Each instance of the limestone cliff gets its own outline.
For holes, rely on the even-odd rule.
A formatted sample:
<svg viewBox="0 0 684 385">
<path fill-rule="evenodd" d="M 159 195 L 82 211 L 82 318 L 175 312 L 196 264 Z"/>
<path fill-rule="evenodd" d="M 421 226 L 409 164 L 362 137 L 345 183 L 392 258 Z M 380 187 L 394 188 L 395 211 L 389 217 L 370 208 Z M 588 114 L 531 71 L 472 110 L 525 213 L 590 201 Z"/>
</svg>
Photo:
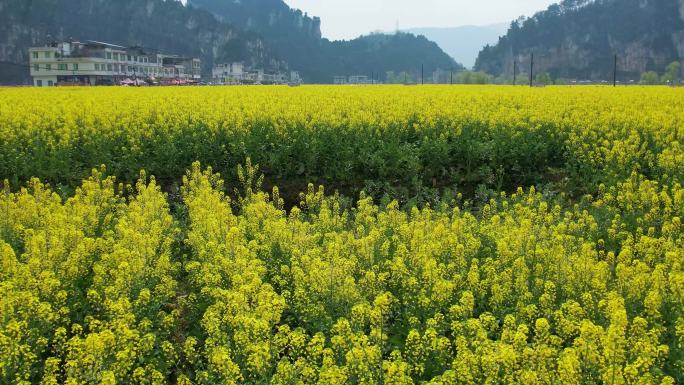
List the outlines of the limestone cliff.
<svg viewBox="0 0 684 385">
<path fill-rule="evenodd" d="M 28 47 L 46 44 L 52 40 L 72 38 L 78 40 L 97 40 L 123 45 L 138 45 L 175 54 L 201 57 L 204 73 L 209 71 L 215 61 L 240 60 L 256 65 L 262 65 L 273 60 L 267 51 L 260 36 L 243 32 L 218 20 L 207 11 L 186 7 L 180 2 L 172 0 L 0 0 L 0 83 L 14 84 L 28 81 Z"/>
<path fill-rule="evenodd" d="M 508 77 L 512 75 L 514 63 L 518 63 L 519 73 L 529 72 L 530 54 L 535 53 L 535 71 L 549 71 L 555 78 L 602 79 L 612 79 L 614 55 L 618 57 L 618 74 L 622 80 L 638 78 L 639 73 L 650 70 L 661 72 L 670 62 L 684 59 L 684 0 L 565 0 L 528 19 L 520 19 L 512 23 L 506 35 L 501 38 L 496 45 L 486 47 L 480 52 L 476 64 L 477 69 Z"/>
</svg>

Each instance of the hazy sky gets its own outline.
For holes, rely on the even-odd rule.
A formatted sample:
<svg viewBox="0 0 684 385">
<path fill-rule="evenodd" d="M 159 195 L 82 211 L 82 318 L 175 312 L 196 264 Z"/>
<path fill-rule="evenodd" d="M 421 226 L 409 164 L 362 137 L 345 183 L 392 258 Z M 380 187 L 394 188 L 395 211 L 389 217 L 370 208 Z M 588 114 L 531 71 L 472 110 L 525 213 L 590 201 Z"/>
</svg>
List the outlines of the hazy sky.
<svg viewBox="0 0 684 385">
<path fill-rule="evenodd" d="M 452 27 L 464 25 L 482 25 L 509 22 L 522 15 L 529 16 L 557 1 L 551 0 L 285 0 L 291 7 L 300 9 L 314 16 L 320 16 L 322 20 L 322 31 L 324 36 L 331 39 L 348 39 L 377 30 L 394 31 L 398 22 L 400 29 L 419 27 Z"/>
</svg>

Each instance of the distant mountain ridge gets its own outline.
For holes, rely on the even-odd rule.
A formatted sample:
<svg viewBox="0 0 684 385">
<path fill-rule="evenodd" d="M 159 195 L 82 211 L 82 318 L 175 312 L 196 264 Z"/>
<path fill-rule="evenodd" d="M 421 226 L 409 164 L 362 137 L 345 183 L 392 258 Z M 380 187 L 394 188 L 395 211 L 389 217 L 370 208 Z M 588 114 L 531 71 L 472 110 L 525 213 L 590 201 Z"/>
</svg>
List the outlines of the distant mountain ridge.
<svg viewBox="0 0 684 385">
<path fill-rule="evenodd" d="M 170 53 L 199 57 L 202 61 L 202 73 L 208 75 L 215 63 L 236 61 L 268 70 L 299 70 L 306 82 L 330 83 L 336 75 L 373 75 L 381 81 L 388 71 L 420 73 L 422 65 L 428 77 L 435 69 L 461 68 L 432 41 L 411 34 L 371 35 L 348 41 L 332 42 L 321 37 L 320 19 L 290 8 L 283 0 L 188 0 L 187 4 L 174 0 L 0 0 L 0 84 L 28 83 L 28 48 L 61 39 L 96 40 L 122 45 L 138 45 Z"/>
<path fill-rule="evenodd" d="M 641 72 L 652 70 L 661 71 L 672 61 L 681 61 L 684 57 L 684 0 L 565 0 L 527 19 L 522 18 L 512 23 L 507 33 L 496 44 L 486 47 L 479 53 L 475 68 L 496 75 L 511 77 L 514 63 L 526 63 L 521 67 L 524 72 L 529 65 L 530 55 L 534 53 L 536 71 L 549 71 L 554 78 L 612 79 L 614 63 L 613 55 L 618 55 L 618 73 L 625 78 L 637 78 Z"/>
<path fill-rule="evenodd" d="M 476 59 L 481 49 L 488 44 L 495 44 L 501 36 L 505 35 L 509 25 L 508 23 L 495 24 L 480 26 L 470 25 L 447 28 L 412 28 L 403 31 L 418 35 L 422 35 L 435 42 L 448 54 L 458 62 L 469 68 L 473 67 Z"/>
<path fill-rule="evenodd" d="M 291 68 L 301 71 L 306 81 L 321 83 L 331 82 L 335 75 L 374 75 L 376 79 L 383 80 L 387 71 L 419 74 L 422 67 L 428 75 L 437 69 L 464 68 L 457 63 L 436 44 L 426 38 L 407 33 L 391 34 L 373 34 L 346 41 L 330 41 L 321 36 L 321 20 L 317 17 L 312 17 L 301 11 L 292 9 L 283 0 L 187 0 L 190 6 L 207 10 L 219 19 L 263 36 L 266 46 L 278 58 L 287 62 Z"/>
</svg>

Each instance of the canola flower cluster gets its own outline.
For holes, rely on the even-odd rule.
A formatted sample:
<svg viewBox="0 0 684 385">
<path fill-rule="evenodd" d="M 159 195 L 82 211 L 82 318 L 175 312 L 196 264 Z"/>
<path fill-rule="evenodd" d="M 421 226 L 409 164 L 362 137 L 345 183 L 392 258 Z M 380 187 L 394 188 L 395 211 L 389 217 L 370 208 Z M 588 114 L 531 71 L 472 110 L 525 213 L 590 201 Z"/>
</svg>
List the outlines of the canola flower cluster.
<svg viewBox="0 0 684 385">
<path fill-rule="evenodd" d="M 309 184 L 293 208 L 287 207 L 277 186 L 265 193 L 259 167 L 249 161 L 234 172 L 237 191 L 229 194 L 231 182 L 204 163 L 192 162 L 177 176 L 180 189 L 171 191 L 149 172 L 139 172 L 130 185 L 116 167 L 135 166 L 142 158 L 111 154 L 114 165 L 95 169 L 66 196 L 35 177 L 21 188 L 6 179 L 0 194 L 0 384 L 206 384 L 333 385 L 427 384 L 436 385 L 523 384 L 672 385 L 684 382 L 684 193 L 680 140 L 683 131 L 680 91 L 663 88 L 623 89 L 613 97 L 603 88 L 523 90 L 504 88 L 418 88 L 414 97 L 402 88 L 275 88 L 267 105 L 270 123 L 251 121 L 256 131 L 270 129 L 279 146 L 297 143 L 321 144 L 318 132 L 347 126 L 335 139 L 344 160 L 345 152 L 377 145 L 378 156 L 391 158 L 404 149 L 428 146 L 452 161 L 471 155 L 451 152 L 469 147 L 502 151 L 468 165 L 453 163 L 454 171 L 441 171 L 446 179 L 511 158 L 509 182 L 564 175 L 555 187 L 573 187 L 585 194 L 558 195 L 528 185 L 492 194 L 479 206 L 461 197 L 431 205 L 408 207 L 393 199 L 377 200 L 362 192 L 353 206 L 344 197 Z M 28 121 L 4 126 L 3 145 L 16 144 L 6 159 L 67 161 L 81 155 L 71 151 L 99 144 L 105 152 L 117 146 L 114 138 L 141 138 L 160 128 L 137 126 L 113 134 L 115 118 L 100 115 L 101 123 L 66 124 L 69 115 L 45 112 L 47 97 L 102 93 L 86 110 L 109 107 L 123 125 L 149 115 L 153 103 L 138 110 L 118 110 L 119 97 L 129 90 L 2 91 L 0 100 L 23 94 L 34 97 L 35 111 L 17 109 Z M 317 94 L 323 103 L 345 98 L 366 112 L 324 110 L 325 118 L 305 118 L 288 111 L 268 110 L 303 102 Z M 171 145 L 183 123 L 179 120 L 165 140 L 161 135 L 146 144 L 150 158 L 160 157 L 157 145 Z M 267 91 L 238 88 L 234 91 L 207 89 L 207 94 L 268 98 Z M 474 111 L 454 109 L 449 100 L 461 108 L 487 108 L 516 115 L 475 116 Z M 58 141 L 32 152 L 24 141 L 51 136 Z M 228 111 L 213 111 L 205 122 L 246 105 L 244 101 L 224 102 Z M 395 112 L 360 105 L 369 100 L 411 110 Z M 166 102 L 177 101 L 182 111 L 193 97 L 168 94 Z M 355 136 L 352 126 L 369 134 L 364 143 L 344 142 Z M 271 123 L 291 118 L 310 126 L 284 125 L 279 131 Z M 311 136 L 287 142 L 286 135 L 306 130 Z M 539 175 L 532 176 L 534 162 L 545 155 Z M 295 155 L 305 157 L 323 149 L 315 146 Z M 185 122 L 199 131 L 199 114 Z M 517 145 L 535 146 L 540 151 L 526 154 Z M 193 89 L 189 93 L 209 101 L 209 96 Z M 130 91 L 160 95 L 167 90 Z M 0 122 L 11 115 L 1 106 Z M 284 156 L 268 150 L 260 157 Z M 16 175 L 4 170 L 0 177 L 11 179 Z M 174 171 L 183 160 L 164 166 Z M 77 168 L 61 176 L 76 177 Z M 373 170 L 347 170 L 362 175 Z M 296 100 L 280 101 L 281 93 Z M 425 157 L 415 163 L 428 167 Z"/>
<path fill-rule="evenodd" d="M 683 116 L 684 94 L 681 88 L 647 87 L 619 88 L 598 87 L 572 88 L 553 87 L 538 89 L 484 86 L 368 87 L 309 86 L 305 87 L 236 87 L 162 88 L 0 89 L 0 178 L 8 178 L 13 185 L 19 185 L 34 177 L 70 192 L 95 167 L 105 163 L 109 174 L 133 184 L 142 168 L 164 185 L 177 181 L 195 160 L 215 168 L 233 188 L 236 166 L 248 157 L 263 166 L 267 181 L 298 193 L 311 181 L 355 198 L 362 189 L 376 197 L 387 193 L 404 203 L 414 197 L 432 196 L 430 189 L 454 188 L 474 191 L 480 184 L 498 192 L 553 181 L 569 181 L 564 187 L 568 192 L 595 193 L 600 182 L 614 184 L 628 178 L 633 171 L 667 182 L 684 177 Z"/>
</svg>

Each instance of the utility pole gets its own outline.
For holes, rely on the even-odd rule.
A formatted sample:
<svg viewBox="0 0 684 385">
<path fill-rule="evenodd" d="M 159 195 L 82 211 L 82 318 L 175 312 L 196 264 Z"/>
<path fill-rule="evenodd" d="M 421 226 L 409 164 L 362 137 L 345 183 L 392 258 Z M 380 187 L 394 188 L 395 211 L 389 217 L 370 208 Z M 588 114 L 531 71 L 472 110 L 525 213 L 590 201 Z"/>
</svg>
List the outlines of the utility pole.
<svg viewBox="0 0 684 385">
<path fill-rule="evenodd" d="M 421 64 L 421 85 L 424 85 L 424 66 L 425 65 Z"/>
<path fill-rule="evenodd" d="M 516 85 L 517 67 L 517 60 L 514 60 L 513 73 L 513 83 L 514 87 Z"/>
<path fill-rule="evenodd" d="M 533 87 L 534 66 L 534 55 L 535 54 L 531 53 L 530 70 L 530 87 Z"/>
<path fill-rule="evenodd" d="M 617 54 L 615 54 L 614 57 L 614 67 L 613 82 L 613 86 L 616 87 L 617 81 Z"/>
<path fill-rule="evenodd" d="M 450 71 L 450 85 L 453 85 L 453 71 L 454 73 L 453 66 Z"/>
</svg>

